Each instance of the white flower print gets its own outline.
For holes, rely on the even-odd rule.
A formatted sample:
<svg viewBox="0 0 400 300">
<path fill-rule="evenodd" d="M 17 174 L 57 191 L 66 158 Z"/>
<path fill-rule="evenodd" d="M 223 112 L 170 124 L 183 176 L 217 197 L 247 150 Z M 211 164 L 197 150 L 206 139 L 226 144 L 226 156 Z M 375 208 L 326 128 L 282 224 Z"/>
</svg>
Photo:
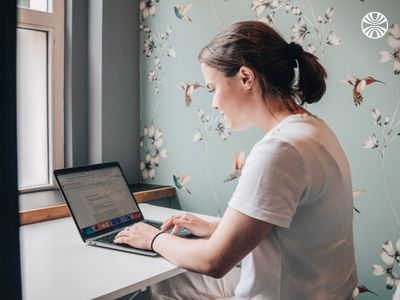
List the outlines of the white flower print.
<svg viewBox="0 0 400 300">
<path fill-rule="evenodd" d="M 392 289 L 395 285 L 397 286 L 399 282 L 399 276 L 393 272 L 394 264 L 395 262 L 399 263 L 400 249 L 400 238 L 396 244 L 396 250 L 395 250 L 391 241 L 386 241 L 382 246 L 381 258 L 385 264 L 385 268 L 380 265 L 373 265 L 373 269 L 372 273 L 376 276 L 380 276 L 386 274 L 386 289 Z"/>
<path fill-rule="evenodd" d="M 222 139 L 225 140 L 231 135 L 230 126 L 229 120 L 227 119 L 225 115 L 221 115 L 221 116 L 218 121 L 217 128 L 215 129 L 219 134 Z"/>
<path fill-rule="evenodd" d="M 161 68 L 161 62 L 159 57 L 157 56 L 154 57 L 154 62 L 156 70 L 160 70 Z"/>
<path fill-rule="evenodd" d="M 374 119 L 374 124 L 380 124 L 381 116 L 381 114 L 379 110 L 375 108 L 372 111 L 372 115 Z"/>
<path fill-rule="evenodd" d="M 171 38 L 172 30 L 172 26 L 168 26 L 166 29 L 165 33 L 161 33 L 161 39 L 165 40 L 169 40 L 167 39 Z"/>
<path fill-rule="evenodd" d="M 161 130 L 152 125 L 149 126 L 145 125 L 143 129 L 143 133 L 141 133 L 140 144 L 141 147 L 144 147 L 145 160 L 140 162 L 140 169 L 142 172 L 142 176 L 143 180 L 149 179 L 154 179 L 155 175 L 155 168 L 159 166 L 160 160 L 167 157 L 167 149 L 160 149 L 163 143 L 162 134 Z"/>
<path fill-rule="evenodd" d="M 177 57 L 176 56 L 176 52 L 173 48 L 169 48 L 167 52 L 167 56 L 173 58 Z"/>
<path fill-rule="evenodd" d="M 375 134 L 371 134 L 373 135 L 368 136 L 366 140 L 363 145 L 364 148 L 366 149 L 370 149 L 379 148 L 379 143 Z"/>
<path fill-rule="evenodd" d="M 172 26 L 168 26 L 165 31 L 159 34 L 153 33 L 149 26 L 145 25 L 141 19 L 141 24 L 140 26 L 146 34 L 146 37 L 144 41 L 143 53 L 149 58 L 154 56 L 154 69 L 149 72 L 148 76 L 148 80 L 154 83 L 154 95 L 159 96 L 166 91 L 163 83 L 163 79 L 166 73 L 162 70 L 164 65 L 168 59 L 177 57 L 176 50 L 169 45 L 166 45 L 167 41 L 171 38 L 172 30 Z M 155 5 L 158 1 L 153 0 L 148 2 L 150 6 Z"/>
<path fill-rule="evenodd" d="M 256 16 L 258 17 L 263 13 L 265 9 L 270 8 L 270 9 L 274 9 L 278 8 L 278 7 L 282 1 L 283 0 L 253 0 L 251 6 L 251 10 L 255 12 Z"/>
<path fill-rule="evenodd" d="M 327 44 L 330 45 L 334 46 L 335 45 L 340 45 L 342 42 L 339 36 L 331 31 L 330 32 L 327 38 Z"/>
<path fill-rule="evenodd" d="M 307 47 L 306 51 L 310 53 L 311 54 L 316 55 L 317 53 L 316 48 L 313 44 L 309 44 Z"/>
<path fill-rule="evenodd" d="M 144 49 L 143 51 L 146 56 L 149 57 L 151 56 L 153 52 L 156 47 L 156 45 L 155 43 L 152 35 L 150 35 L 144 42 Z"/>
<path fill-rule="evenodd" d="M 272 14 L 265 16 L 267 17 L 260 18 L 259 21 L 265 23 L 267 25 L 272 26 L 274 19 L 274 13 L 270 13 Z"/>
<path fill-rule="evenodd" d="M 389 29 L 388 31 L 387 40 L 388 45 L 392 48 L 392 52 L 384 51 L 380 51 L 379 54 L 379 60 L 381 63 L 385 63 L 391 60 L 392 59 L 394 59 L 394 68 L 393 70 L 395 75 L 399 75 L 400 73 L 400 32 L 399 25 L 397 24 L 392 24 Z"/>
<path fill-rule="evenodd" d="M 302 15 L 302 12 L 300 8 L 296 6 L 293 6 L 291 9 L 292 14 L 296 16 L 298 16 Z"/>
<path fill-rule="evenodd" d="M 151 162 L 151 158 L 150 155 L 146 155 L 146 159 L 145 162 L 140 161 L 140 169 L 142 172 L 142 177 L 145 181 L 148 178 L 154 179 L 155 175 L 155 170 L 152 166 L 150 160 Z"/>
<path fill-rule="evenodd" d="M 303 43 L 304 40 L 308 33 L 309 34 L 310 33 L 307 28 L 306 22 L 301 18 L 299 18 L 297 23 L 293 25 L 291 29 L 293 33 L 293 34 L 291 38 L 292 41 L 299 44 Z"/>
<path fill-rule="evenodd" d="M 328 35 L 325 29 L 329 24 L 333 22 L 333 18 L 334 10 L 333 6 L 329 6 L 323 14 L 319 15 L 315 15 L 311 4 L 309 4 L 309 9 L 313 18 L 309 18 L 305 13 L 305 11 L 298 6 L 292 4 L 293 0 L 278 0 L 274 1 L 268 0 L 254 0 L 252 3 L 251 8 L 255 13 L 256 17 L 260 17 L 264 13 L 269 10 L 265 16 L 258 20 L 265 23 L 268 25 L 273 26 L 274 20 L 277 13 L 281 7 L 287 12 L 297 17 L 297 22 L 291 28 L 292 33 L 291 37 L 291 41 L 299 44 L 303 44 L 305 40 L 311 38 L 315 40 L 314 46 L 308 49 L 307 52 L 311 53 L 323 60 L 323 56 L 326 49 L 330 46 L 334 46 L 342 44 L 342 41 L 338 34 L 331 32 Z"/>
<path fill-rule="evenodd" d="M 327 10 L 325 14 L 325 19 L 324 23 L 326 23 L 324 24 L 332 22 L 332 17 L 334 9 L 331 5 Z"/>
<path fill-rule="evenodd" d="M 210 119 L 210 116 L 205 114 L 203 110 L 202 109 L 198 109 L 197 112 L 198 117 L 199 121 L 199 122 L 204 123 L 208 123 Z"/>
<path fill-rule="evenodd" d="M 193 134 L 192 141 L 196 142 L 200 142 L 203 141 L 203 137 L 201 132 L 199 131 L 197 131 Z"/>
<path fill-rule="evenodd" d="M 154 5 L 160 1 L 158 0 L 144 0 L 140 2 L 140 7 L 142 19 L 146 19 L 150 16 L 154 16 L 156 11 L 156 6 Z"/>
<path fill-rule="evenodd" d="M 151 81 L 155 81 L 157 79 L 156 74 L 157 73 L 153 70 L 154 71 L 150 71 L 148 74 L 148 80 Z"/>
</svg>

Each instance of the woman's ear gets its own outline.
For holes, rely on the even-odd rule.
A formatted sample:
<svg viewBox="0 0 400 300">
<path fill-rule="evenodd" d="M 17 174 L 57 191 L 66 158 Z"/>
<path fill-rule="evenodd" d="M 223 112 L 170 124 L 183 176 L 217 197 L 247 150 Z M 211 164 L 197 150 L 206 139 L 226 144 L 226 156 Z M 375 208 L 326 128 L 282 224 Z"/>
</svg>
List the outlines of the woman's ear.
<svg viewBox="0 0 400 300">
<path fill-rule="evenodd" d="M 244 88 L 248 90 L 252 88 L 254 84 L 255 80 L 255 75 L 253 71 L 249 68 L 245 66 L 241 66 L 238 73 L 239 73 L 240 82 L 241 82 Z"/>
</svg>

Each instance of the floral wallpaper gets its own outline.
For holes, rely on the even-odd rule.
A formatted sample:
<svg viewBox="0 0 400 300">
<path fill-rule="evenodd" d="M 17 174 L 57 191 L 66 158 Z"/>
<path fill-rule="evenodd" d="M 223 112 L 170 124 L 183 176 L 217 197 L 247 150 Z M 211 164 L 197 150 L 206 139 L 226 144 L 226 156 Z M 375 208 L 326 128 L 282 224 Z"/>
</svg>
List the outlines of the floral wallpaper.
<svg viewBox="0 0 400 300">
<path fill-rule="evenodd" d="M 185 210 L 221 216 L 235 188 L 247 155 L 255 143 L 262 138 L 262 133 L 254 128 L 244 132 L 231 132 L 228 122 L 223 115 L 211 108 L 211 97 L 204 85 L 197 56 L 201 48 L 223 28 L 235 22 L 245 20 L 259 20 L 272 26 L 288 40 L 301 44 L 305 50 L 317 56 L 328 71 L 327 93 L 319 103 L 307 106 L 308 110 L 325 120 L 337 135 L 349 159 L 353 181 L 355 243 L 359 282 L 353 296 L 362 299 L 390 299 L 400 281 L 400 181 L 400 110 L 400 76 L 400 2 L 396 0 L 353 0 L 349 1 L 305 0 L 141 0 L 140 7 L 141 57 L 140 107 L 141 127 L 141 162 L 139 167 L 144 182 L 171 185 L 177 188 L 180 205 Z M 387 31 L 382 38 L 368 38 L 363 32 L 363 17 L 371 12 L 381 12 L 387 19 Z M 373 17 L 365 20 L 374 23 Z"/>
</svg>

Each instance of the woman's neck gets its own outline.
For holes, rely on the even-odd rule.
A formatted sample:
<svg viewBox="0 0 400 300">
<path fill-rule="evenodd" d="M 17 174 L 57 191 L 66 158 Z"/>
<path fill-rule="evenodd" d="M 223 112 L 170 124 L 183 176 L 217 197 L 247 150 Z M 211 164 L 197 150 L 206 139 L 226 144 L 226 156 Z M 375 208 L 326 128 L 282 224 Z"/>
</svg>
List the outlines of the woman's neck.
<svg viewBox="0 0 400 300">
<path fill-rule="evenodd" d="M 289 103 L 289 107 L 285 105 L 281 102 L 275 101 L 268 101 L 268 106 L 266 101 L 262 101 L 259 105 L 260 105 L 260 109 L 255 110 L 260 113 L 255 114 L 255 122 L 256 126 L 262 130 L 265 135 L 274 127 L 287 117 L 291 115 L 307 113 L 305 109 L 291 101 Z"/>
</svg>

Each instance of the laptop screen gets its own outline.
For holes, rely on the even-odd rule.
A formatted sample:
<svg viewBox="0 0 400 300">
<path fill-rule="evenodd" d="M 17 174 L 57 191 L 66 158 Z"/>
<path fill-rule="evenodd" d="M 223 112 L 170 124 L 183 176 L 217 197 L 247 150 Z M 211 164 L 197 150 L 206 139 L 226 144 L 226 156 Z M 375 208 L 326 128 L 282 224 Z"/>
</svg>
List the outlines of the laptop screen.
<svg viewBox="0 0 400 300">
<path fill-rule="evenodd" d="M 57 174 L 57 179 L 72 212 L 75 220 L 82 234 L 86 237 L 93 234 L 128 222 L 142 217 L 141 213 L 132 195 L 119 166 L 113 165 L 106 168 L 88 169 L 75 172 L 68 172 L 64 174 Z"/>
</svg>

